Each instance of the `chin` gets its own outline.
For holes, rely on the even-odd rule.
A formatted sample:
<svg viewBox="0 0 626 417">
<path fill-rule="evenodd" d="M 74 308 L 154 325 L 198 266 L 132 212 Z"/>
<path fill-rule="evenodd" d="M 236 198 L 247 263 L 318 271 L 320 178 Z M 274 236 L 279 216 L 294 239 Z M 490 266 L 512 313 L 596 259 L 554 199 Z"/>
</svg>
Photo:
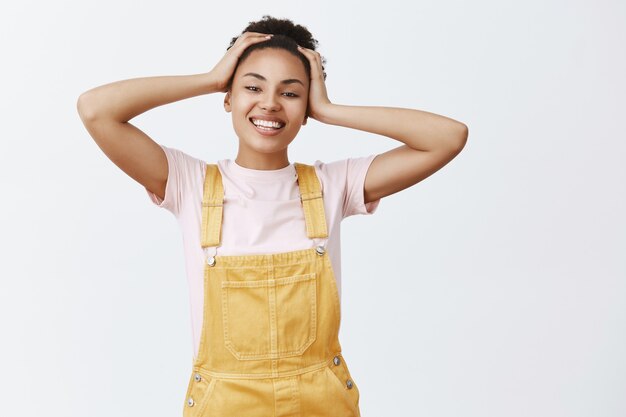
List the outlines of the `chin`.
<svg viewBox="0 0 626 417">
<path fill-rule="evenodd" d="M 240 146 L 243 145 L 248 148 L 256 152 L 263 153 L 274 153 L 282 150 L 288 147 L 288 143 L 283 140 L 275 140 L 275 138 L 269 137 L 270 138 L 257 137 L 251 138 L 240 138 Z"/>
</svg>

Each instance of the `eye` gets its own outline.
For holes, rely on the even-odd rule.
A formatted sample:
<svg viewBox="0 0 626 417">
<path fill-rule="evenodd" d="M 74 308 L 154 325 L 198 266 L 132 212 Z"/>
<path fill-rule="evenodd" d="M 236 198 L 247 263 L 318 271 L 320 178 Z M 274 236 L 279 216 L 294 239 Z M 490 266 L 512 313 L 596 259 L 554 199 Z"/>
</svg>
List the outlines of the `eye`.
<svg viewBox="0 0 626 417">
<path fill-rule="evenodd" d="M 257 92 L 260 90 L 257 86 L 245 86 L 244 88 L 250 90 L 248 91 Z M 285 94 L 288 96 L 286 97 L 295 98 L 299 97 L 298 95 L 292 92 L 287 92 L 283 94 Z"/>
</svg>

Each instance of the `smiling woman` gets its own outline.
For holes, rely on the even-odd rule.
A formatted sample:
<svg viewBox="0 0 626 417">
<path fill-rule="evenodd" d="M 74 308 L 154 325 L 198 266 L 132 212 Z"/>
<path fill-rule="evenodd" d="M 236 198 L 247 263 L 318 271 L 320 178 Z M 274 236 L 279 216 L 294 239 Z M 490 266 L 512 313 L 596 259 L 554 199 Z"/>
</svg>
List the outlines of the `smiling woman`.
<svg viewBox="0 0 626 417">
<path fill-rule="evenodd" d="M 464 124 L 443 116 L 412 109 L 331 104 L 326 91 L 324 61 L 309 30 L 288 20 L 265 16 L 234 38 L 221 60 L 207 73 L 184 76 L 151 77 L 125 80 L 97 87 L 80 95 L 77 111 L 90 135 L 113 162 L 143 186 L 152 202 L 177 217 L 183 236 L 192 315 L 194 354 L 184 407 L 184 416 L 221 415 L 257 417 L 282 416 L 324 417 L 329 416 L 360 417 L 360 391 L 347 366 L 339 340 L 341 293 L 340 224 L 343 219 L 356 214 L 372 215 L 383 198 L 413 185 L 445 166 L 463 147 L 469 131 Z M 237 157 L 209 163 L 173 148 L 160 145 L 128 121 L 152 108 L 196 95 L 224 92 L 224 111 L 231 113 L 233 128 L 239 142 Z M 308 164 L 288 161 L 288 148 L 310 116 L 320 122 L 386 136 L 404 144 L 383 153 Z"/>
<path fill-rule="evenodd" d="M 262 131 L 268 131 L 280 129 L 285 126 L 285 121 L 278 117 L 266 115 L 267 116 L 254 116 L 249 118 L 251 122 L 255 124 L 255 126 L 262 128 Z M 280 84 L 287 86 L 294 83 L 298 83 L 305 88 L 309 88 L 303 82 L 297 79 L 287 79 L 280 81 Z M 249 77 L 253 77 L 263 82 L 268 82 L 267 78 L 257 73 L 247 73 L 242 76 L 242 78 Z M 298 98 L 299 94 L 287 90 L 284 94 L 288 97 Z M 262 92 L 260 88 L 256 86 L 246 86 L 245 88 L 251 91 Z"/>
<path fill-rule="evenodd" d="M 281 168 L 289 165 L 288 156 L 288 147 L 306 121 L 309 81 L 303 64 L 294 54 L 282 49 L 270 48 L 257 50 L 247 55 L 247 59 L 240 61 L 224 100 L 225 111 L 232 112 L 233 127 L 239 139 L 239 149 L 236 161 L 239 165 L 256 169 Z"/>
</svg>

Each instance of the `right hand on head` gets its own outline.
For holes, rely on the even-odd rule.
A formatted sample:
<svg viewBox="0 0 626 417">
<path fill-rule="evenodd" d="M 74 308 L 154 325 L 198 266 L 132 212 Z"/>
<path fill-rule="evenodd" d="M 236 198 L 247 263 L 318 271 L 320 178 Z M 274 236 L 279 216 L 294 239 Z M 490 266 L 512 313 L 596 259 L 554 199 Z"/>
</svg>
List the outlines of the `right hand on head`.
<svg viewBox="0 0 626 417">
<path fill-rule="evenodd" d="M 268 40 L 272 35 L 258 32 L 245 32 L 240 36 L 239 36 L 231 48 L 226 53 L 210 72 L 217 81 L 217 84 L 220 92 L 226 92 L 227 90 L 228 84 L 236 68 L 239 58 L 246 49 L 253 44 Z"/>
</svg>

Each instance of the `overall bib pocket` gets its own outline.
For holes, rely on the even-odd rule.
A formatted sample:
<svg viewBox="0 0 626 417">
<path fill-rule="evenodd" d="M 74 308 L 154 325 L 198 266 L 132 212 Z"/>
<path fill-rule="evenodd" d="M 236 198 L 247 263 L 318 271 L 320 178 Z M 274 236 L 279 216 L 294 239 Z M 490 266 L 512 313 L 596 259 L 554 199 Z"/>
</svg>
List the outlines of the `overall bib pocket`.
<svg viewBox="0 0 626 417">
<path fill-rule="evenodd" d="M 183 417 L 192 417 L 201 416 L 209 401 L 215 385 L 216 380 L 194 369 L 190 378 L 185 399 L 185 403 L 183 413 Z"/>
<path fill-rule="evenodd" d="M 282 358 L 301 355 L 316 340 L 317 314 L 317 277 L 315 272 L 266 280 L 222 280 L 222 307 L 224 342 L 227 348 L 236 358 L 241 360 L 252 359 Z"/>
</svg>

